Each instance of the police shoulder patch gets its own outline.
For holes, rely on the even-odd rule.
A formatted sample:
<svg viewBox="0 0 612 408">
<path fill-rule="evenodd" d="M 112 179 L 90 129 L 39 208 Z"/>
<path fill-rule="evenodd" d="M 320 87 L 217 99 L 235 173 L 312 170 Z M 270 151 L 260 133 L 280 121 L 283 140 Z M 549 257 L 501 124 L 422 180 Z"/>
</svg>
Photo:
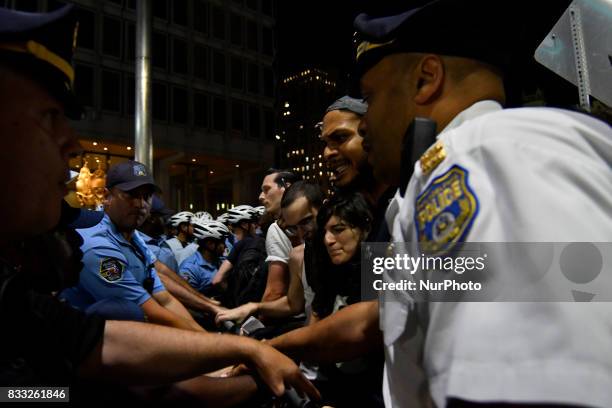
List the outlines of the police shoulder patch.
<svg viewBox="0 0 612 408">
<path fill-rule="evenodd" d="M 99 273 L 102 278 L 110 282 L 114 282 L 121 279 L 122 277 L 125 266 L 121 261 L 116 258 L 103 258 L 100 264 L 100 269 Z"/>
<path fill-rule="evenodd" d="M 467 235 L 479 210 L 479 204 L 476 196 L 469 185 L 469 171 L 455 164 L 442 175 L 435 178 L 423 192 L 416 198 L 414 218 L 419 244 L 422 251 L 431 255 L 438 255 L 450 251 L 456 243 L 464 239 Z"/>
</svg>

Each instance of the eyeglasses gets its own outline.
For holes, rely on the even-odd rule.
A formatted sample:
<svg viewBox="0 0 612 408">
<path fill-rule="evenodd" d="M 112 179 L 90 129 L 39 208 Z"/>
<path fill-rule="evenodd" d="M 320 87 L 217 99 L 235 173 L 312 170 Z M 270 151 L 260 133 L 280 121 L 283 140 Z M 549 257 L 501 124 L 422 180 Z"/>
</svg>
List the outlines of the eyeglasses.
<svg viewBox="0 0 612 408">
<path fill-rule="evenodd" d="M 288 237 L 292 237 L 297 235 L 298 230 L 304 232 L 309 232 L 313 230 L 315 226 L 315 219 L 313 215 L 309 215 L 301 220 L 295 225 L 287 225 L 279 221 L 279 226 L 281 227 Z"/>
</svg>

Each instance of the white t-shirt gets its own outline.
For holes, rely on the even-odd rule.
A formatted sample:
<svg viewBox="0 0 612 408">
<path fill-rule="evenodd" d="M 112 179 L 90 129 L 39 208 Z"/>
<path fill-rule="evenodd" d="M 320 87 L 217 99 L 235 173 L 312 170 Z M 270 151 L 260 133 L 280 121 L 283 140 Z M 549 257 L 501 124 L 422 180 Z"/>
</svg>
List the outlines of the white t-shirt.
<svg viewBox="0 0 612 408">
<path fill-rule="evenodd" d="M 388 207 L 386 217 L 394 242 L 406 242 L 409 252 L 420 253 L 419 245 L 441 236 L 424 227 L 423 200 L 444 180 L 455 176 L 463 195 L 473 195 L 477 210 L 465 208 L 458 218 L 445 217 L 442 228 L 450 227 L 458 241 L 487 242 L 612 242 L 612 131 L 608 125 L 582 114 L 551 108 L 502 109 L 496 102 L 482 100 L 457 116 L 437 138 L 447 155 L 430 173 L 425 174 L 418 161 L 404 197 L 397 194 Z M 380 324 L 383 331 L 386 357 L 384 393 L 386 406 L 401 407 L 417 403 L 419 388 L 427 378 L 431 397 L 437 406 L 445 406 L 447 399 L 452 397 L 475 401 L 562 403 L 606 407 L 612 406 L 612 306 L 607 302 L 582 303 L 564 302 L 508 302 L 416 303 L 404 292 L 384 291 L 380 299 Z M 496 269 L 509 271 L 507 264 L 496 264 Z M 444 206 L 439 200 L 430 204 Z"/>
<path fill-rule="evenodd" d="M 278 225 L 276 221 L 269 226 L 266 237 L 266 249 L 267 255 L 266 262 L 279 261 L 288 264 L 289 259 L 289 255 L 292 249 L 292 245 L 290 240 Z"/>
</svg>

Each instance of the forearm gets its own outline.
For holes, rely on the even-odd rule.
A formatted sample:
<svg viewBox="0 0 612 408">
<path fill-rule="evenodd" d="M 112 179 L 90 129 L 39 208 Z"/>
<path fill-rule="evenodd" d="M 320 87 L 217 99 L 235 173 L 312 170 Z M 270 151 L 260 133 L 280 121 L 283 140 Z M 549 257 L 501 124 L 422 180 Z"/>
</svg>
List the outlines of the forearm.
<svg viewBox="0 0 612 408">
<path fill-rule="evenodd" d="M 188 395 L 190 400 L 194 399 L 202 403 L 206 406 L 217 407 L 230 407 L 244 402 L 253 397 L 257 392 L 257 385 L 253 377 L 246 375 L 223 378 L 216 378 L 205 376 L 201 376 L 178 383 L 173 386 L 173 391 Z"/>
<path fill-rule="evenodd" d="M 229 272 L 233 267 L 232 263 L 230 261 L 226 260 L 225 260 L 219 268 L 219 269 L 213 278 L 212 282 L 213 286 L 215 286 L 222 285 L 225 281 L 227 279 L 227 275 Z"/>
<path fill-rule="evenodd" d="M 378 323 L 378 302 L 361 302 L 347 307 L 320 321 L 305 327 L 287 333 L 279 337 L 270 340 L 268 344 L 295 358 L 308 360 L 314 362 L 328 363 L 349 360 L 360 356 L 382 345 L 382 337 Z"/>
<path fill-rule="evenodd" d="M 184 280 L 177 276 L 176 277 L 177 281 L 164 274 L 159 274 L 160 279 L 168 291 L 184 305 L 192 309 L 204 312 L 208 314 L 215 315 L 221 308 L 213 303 L 211 300 L 202 295 L 194 289 Z"/>
<path fill-rule="evenodd" d="M 279 261 L 274 261 L 269 263 L 267 281 L 265 290 L 262 298 L 262 302 L 270 302 L 278 299 L 287 294 L 289 283 L 289 272 L 287 264 Z"/>
<path fill-rule="evenodd" d="M 179 301 L 173 298 L 163 306 L 170 312 L 177 316 L 176 321 L 169 324 L 170 326 L 182 329 L 190 330 L 203 331 L 203 328 L 198 324 L 195 321 L 191 315 L 187 310 Z"/>
<path fill-rule="evenodd" d="M 288 317 L 292 316 L 301 312 L 300 310 L 293 310 L 287 296 L 284 296 L 274 301 L 257 303 L 257 307 L 255 313 L 259 313 L 259 315 L 264 316 L 270 318 L 281 318 Z"/>
<path fill-rule="evenodd" d="M 183 380 L 233 364 L 250 361 L 258 342 L 245 337 L 188 331 L 145 323 L 122 321 L 106 321 L 103 340 L 80 367 L 79 373 L 85 377 L 102 378 L 112 378 L 117 381 L 132 385 L 145 384 L 153 385 Z"/>
</svg>

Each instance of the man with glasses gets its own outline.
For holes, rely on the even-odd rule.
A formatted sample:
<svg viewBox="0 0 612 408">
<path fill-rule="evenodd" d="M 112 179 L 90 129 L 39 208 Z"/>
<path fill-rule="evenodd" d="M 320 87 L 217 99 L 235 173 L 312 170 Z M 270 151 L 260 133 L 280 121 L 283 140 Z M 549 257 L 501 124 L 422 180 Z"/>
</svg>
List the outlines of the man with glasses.
<svg viewBox="0 0 612 408">
<path fill-rule="evenodd" d="M 84 241 L 82 248 L 84 265 L 78 285 L 63 292 L 62 297 L 72 306 L 89 314 L 95 314 L 118 320 L 146 320 L 153 323 L 185 329 L 202 330 L 181 303 L 168 292 L 160 281 L 154 266 L 156 260 L 155 256 L 148 248 L 141 234 L 136 229 L 142 225 L 150 212 L 153 193 L 158 189 L 146 165 L 133 161 L 128 161 L 114 166 L 109 171 L 107 177 L 105 207 L 105 215 L 101 223 L 94 227 L 80 231 Z"/>
<path fill-rule="evenodd" d="M 312 301 L 313 294 L 311 288 L 303 281 L 304 242 L 312 239 L 316 230 L 316 219 L 318 211 L 322 204 L 322 194 L 318 185 L 302 181 L 298 181 L 290 186 L 285 192 L 280 203 L 281 217 L 277 225 L 289 238 L 293 246 L 288 262 L 288 266 L 291 276 L 287 294 L 273 301 L 250 302 L 236 308 L 220 312 L 216 317 L 217 324 L 226 321 L 234 321 L 241 322 L 249 316 L 257 313 L 263 318 L 285 318 L 301 314 Z"/>
</svg>

